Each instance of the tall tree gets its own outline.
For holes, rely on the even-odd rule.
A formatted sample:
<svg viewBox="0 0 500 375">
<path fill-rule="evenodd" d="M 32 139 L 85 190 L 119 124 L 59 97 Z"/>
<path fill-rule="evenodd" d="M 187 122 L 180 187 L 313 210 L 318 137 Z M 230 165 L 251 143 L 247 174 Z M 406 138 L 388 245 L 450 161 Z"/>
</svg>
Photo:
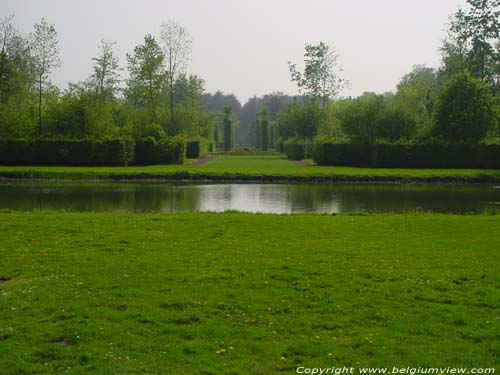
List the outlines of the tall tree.
<svg viewBox="0 0 500 375">
<path fill-rule="evenodd" d="M 145 101 L 151 113 L 151 122 L 156 123 L 157 121 L 156 107 L 158 103 L 158 98 L 160 94 L 164 76 L 163 64 L 165 57 L 160 47 L 153 36 L 148 34 L 144 39 L 144 44 L 135 47 L 133 55 L 127 54 L 128 68 L 130 74 L 130 78 L 128 82 L 129 92 L 135 92 L 136 96 L 141 97 L 141 101 Z"/>
<path fill-rule="evenodd" d="M 468 8 L 460 9 L 450 17 L 447 36 L 441 49 L 443 57 L 443 66 L 442 71 L 447 78 L 467 70 L 475 77 L 490 84 L 495 84 L 497 79 L 496 72 L 500 63 L 495 48 L 500 39 L 500 0 L 467 0 Z"/>
<path fill-rule="evenodd" d="M 120 80 L 120 68 L 118 60 L 114 50 L 116 43 L 104 40 L 102 40 L 99 47 L 98 56 L 92 59 L 94 62 L 94 72 L 91 78 L 95 87 L 95 91 L 104 103 L 109 99 L 113 98 Z"/>
<path fill-rule="evenodd" d="M 261 141 L 261 145 L 262 151 L 267 151 L 269 146 L 269 111 L 267 107 L 263 106 L 260 111 L 258 117 L 257 123 L 260 128 Z"/>
<path fill-rule="evenodd" d="M 288 63 L 292 81 L 297 83 L 299 90 L 311 98 L 314 103 L 321 101 L 323 108 L 328 101 L 334 98 L 339 92 L 343 88 L 349 83 L 340 77 L 341 67 L 338 63 L 338 56 L 332 48 L 322 41 L 318 45 L 306 44 L 304 58 L 305 67 L 303 72 L 298 71 L 296 64 Z"/>
<path fill-rule="evenodd" d="M 17 33 L 13 24 L 13 15 L 2 18 L 0 21 L 0 45 L 1 49 L 0 54 L 0 100 L 3 100 L 4 96 L 4 83 L 6 79 L 6 72 L 8 53 L 13 39 Z"/>
<path fill-rule="evenodd" d="M 42 20 L 34 25 L 34 29 L 30 36 L 30 52 L 33 69 L 37 77 L 38 89 L 38 136 L 41 136 L 42 130 L 42 105 L 43 87 L 46 83 L 49 75 L 53 69 L 59 67 L 61 63 L 59 56 L 58 35 L 53 24 L 49 24 L 43 17 Z"/>
<path fill-rule="evenodd" d="M 230 106 L 226 106 L 224 109 L 224 114 L 225 114 L 223 122 L 224 130 L 224 151 L 229 151 L 232 149 L 233 145 L 233 137 L 232 114 L 232 110 Z"/>
<path fill-rule="evenodd" d="M 167 82 L 169 94 L 170 124 L 171 128 L 174 124 L 174 88 L 175 82 L 179 76 L 185 72 L 191 50 L 191 40 L 185 28 L 173 21 L 172 19 L 167 22 L 162 22 L 160 29 L 160 42 L 165 55 Z"/>
</svg>

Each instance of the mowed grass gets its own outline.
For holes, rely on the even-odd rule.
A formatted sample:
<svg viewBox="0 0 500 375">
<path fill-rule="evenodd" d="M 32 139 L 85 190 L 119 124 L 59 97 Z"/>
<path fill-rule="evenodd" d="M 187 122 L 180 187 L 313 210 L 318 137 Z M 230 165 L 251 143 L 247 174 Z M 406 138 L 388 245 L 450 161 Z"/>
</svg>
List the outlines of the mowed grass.
<svg viewBox="0 0 500 375">
<path fill-rule="evenodd" d="M 50 178 L 91 179 L 182 179 L 241 180 L 286 181 L 406 181 L 479 182 L 500 182 L 500 170 L 448 169 L 390 169 L 338 167 L 304 166 L 297 165 L 278 155 L 222 155 L 203 165 L 161 165 L 142 167 L 39 167 L 19 166 L 0 166 L 0 177 L 9 178 Z"/>
<path fill-rule="evenodd" d="M 0 374 L 165 374 L 293 374 L 298 366 L 351 366 L 494 367 L 500 370 L 500 219 L 496 216 L 396 215 L 354 216 L 294 216 L 227 214 L 125 215 L 57 213 L 0 213 Z"/>
</svg>

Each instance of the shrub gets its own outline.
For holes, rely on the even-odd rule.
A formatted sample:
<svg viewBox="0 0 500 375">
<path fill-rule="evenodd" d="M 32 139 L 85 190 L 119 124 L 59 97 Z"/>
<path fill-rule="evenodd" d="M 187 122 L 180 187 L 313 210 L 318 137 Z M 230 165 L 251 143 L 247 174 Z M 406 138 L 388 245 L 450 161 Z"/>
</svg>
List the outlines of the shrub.
<svg viewBox="0 0 500 375">
<path fill-rule="evenodd" d="M 124 139 L 100 141 L 80 140 L 4 140 L 0 141 L 0 164 L 5 165 L 88 166 L 113 166 L 134 161 L 137 165 L 143 165 L 163 163 L 167 164 L 183 162 L 185 148 L 183 140 L 178 138 L 166 139 L 158 143 L 151 136 L 144 140 L 136 143 L 131 139 Z"/>
<path fill-rule="evenodd" d="M 312 144 L 304 139 L 298 138 L 290 138 L 284 142 L 284 152 L 290 160 L 301 160 L 312 155 Z"/>
<path fill-rule="evenodd" d="M 188 141 L 186 144 L 186 158 L 195 159 L 200 158 L 205 156 L 214 150 L 215 146 L 214 147 L 214 142 L 209 140 L 205 138 L 199 138 L 201 139 Z"/>
<path fill-rule="evenodd" d="M 284 141 L 283 137 L 278 137 L 275 142 L 275 147 L 276 151 L 280 152 L 284 152 Z"/>
<path fill-rule="evenodd" d="M 482 144 L 437 142 L 421 144 L 403 143 L 353 144 L 337 144 L 322 140 L 316 140 L 313 147 L 313 160 L 319 165 L 330 165 L 363 167 L 408 168 L 500 168 L 500 144 Z"/>
<path fill-rule="evenodd" d="M 435 134 L 445 139 L 456 141 L 477 141 L 482 139 L 486 136 L 487 132 L 495 127 L 497 119 L 495 100 L 489 87 L 480 81 L 472 77 L 468 72 L 457 75 L 445 84 L 437 100 L 434 112 L 435 128 Z"/>
</svg>

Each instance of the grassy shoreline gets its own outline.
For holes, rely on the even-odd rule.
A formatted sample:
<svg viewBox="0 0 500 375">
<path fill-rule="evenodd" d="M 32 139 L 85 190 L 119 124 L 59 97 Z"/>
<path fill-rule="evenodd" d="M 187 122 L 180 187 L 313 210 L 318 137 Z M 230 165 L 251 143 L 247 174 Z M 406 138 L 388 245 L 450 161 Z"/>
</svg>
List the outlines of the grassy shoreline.
<svg viewBox="0 0 500 375">
<path fill-rule="evenodd" d="M 320 183 L 339 182 L 364 182 L 425 183 L 429 182 L 450 183 L 500 183 L 500 170 L 448 169 L 387 169 L 336 167 L 302 166 L 293 163 L 278 155 L 222 155 L 203 165 L 162 165 L 142 167 L 34 167 L 26 166 L 0 166 L 0 178 L 9 179 L 45 179 L 106 180 L 166 180 L 189 181 L 193 180 L 222 181 L 302 182 L 316 182 Z"/>
<path fill-rule="evenodd" d="M 58 373 L 127 374 L 225 374 L 293 374 L 298 366 L 315 367 L 347 366 L 428 367 L 500 367 L 499 273 L 500 221 L 494 216 L 414 215 L 323 216 L 319 215 L 162 214 L 0 213 L 2 232 L 0 290 L 0 373 L 8 375 L 23 373 L 51 374 Z"/>
</svg>

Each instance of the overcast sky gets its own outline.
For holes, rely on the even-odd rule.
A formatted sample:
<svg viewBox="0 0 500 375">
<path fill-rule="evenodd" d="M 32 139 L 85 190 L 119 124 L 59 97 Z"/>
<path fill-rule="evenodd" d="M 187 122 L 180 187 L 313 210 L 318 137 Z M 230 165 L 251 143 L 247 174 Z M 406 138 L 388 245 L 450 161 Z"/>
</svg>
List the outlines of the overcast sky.
<svg viewBox="0 0 500 375">
<path fill-rule="evenodd" d="M 121 65 L 125 66 L 125 54 L 142 42 L 145 34 L 158 35 L 160 22 L 171 18 L 187 28 L 193 40 L 191 61 L 187 70 L 204 78 L 208 93 L 218 90 L 235 94 L 242 102 L 252 96 L 278 91 L 297 94 L 296 86 L 290 82 L 287 62 L 302 63 L 305 44 L 325 41 L 336 49 L 344 69 L 343 77 L 351 81 L 351 88 L 342 92 L 344 96 L 360 94 L 365 91 L 383 92 L 393 90 L 400 78 L 416 64 L 438 67 L 440 59 L 439 50 L 448 16 L 465 4 L 464 0 L 207 0 L 0 0 L 0 16 L 15 14 L 15 22 L 21 33 L 28 34 L 34 23 L 44 17 L 57 27 L 63 64 L 51 77 L 63 89 L 68 83 L 83 80 L 91 73 L 92 59 L 102 38 L 116 42 Z"/>
</svg>

